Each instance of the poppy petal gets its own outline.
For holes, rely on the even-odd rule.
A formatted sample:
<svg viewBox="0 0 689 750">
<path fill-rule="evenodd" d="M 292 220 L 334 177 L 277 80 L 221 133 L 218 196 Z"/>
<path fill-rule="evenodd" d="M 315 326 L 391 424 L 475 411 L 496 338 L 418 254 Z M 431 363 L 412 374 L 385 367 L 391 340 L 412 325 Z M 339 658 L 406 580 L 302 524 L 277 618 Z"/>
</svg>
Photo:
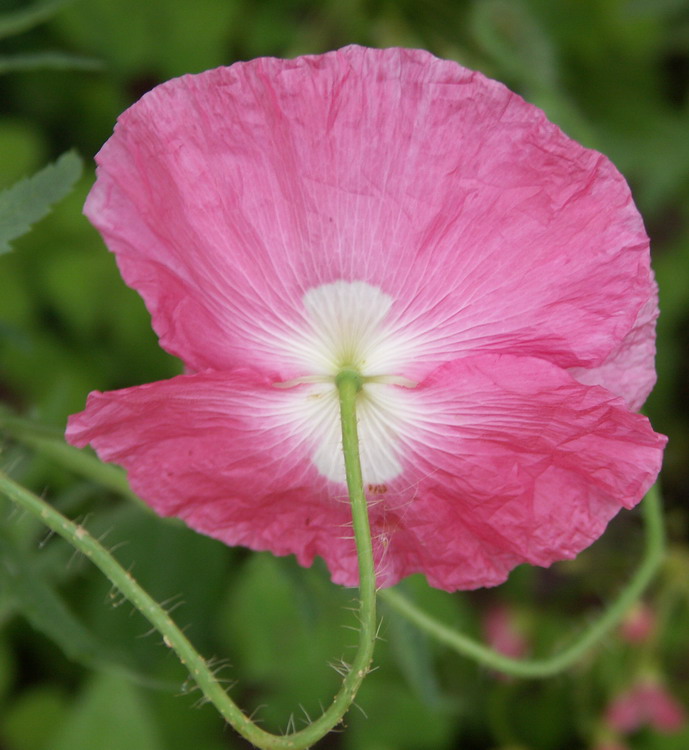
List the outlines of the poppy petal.
<svg viewBox="0 0 689 750">
<path fill-rule="evenodd" d="M 416 402 L 414 413 L 423 415 L 413 434 L 403 435 L 402 474 L 385 485 L 385 494 L 371 502 L 372 527 L 387 549 L 384 567 L 379 569 L 379 584 L 386 585 L 414 572 L 424 572 L 433 586 L 449 590 L 501 584 L 513 567 L 523 562 L 546 566 L 557 560 L 573 558 L 602 534 L 609 520 L 623 507 L 631 508 L 640 500 L 658 475 L 666 437 L 655 434 L 646 418 L 629 410 L 622 400 L 602 388 L 583 386 L 562 370 L 542 360 L 504 355 L 478 355 L 446 364 L 405 396 Z"/>
<path fill-rule="evenodd" d="M 195 529 L 230 544 L 270 550 L 279 555 L 295 553 L 301 565 L 310 565 L 315 554 L 323 554 L 332 544 L 332 535 L 351 536 L 347 491 L 340 486 L 328 490 L 329 482 L 312 463 L 309 443 L 293 438 L 291 423 L 283 423 L 274 399 L 284 399 L 284 393 L 275 388 L 264 375 L 247 370 L 225 373 L 199 373 L 112 392 L 90 394 L 85 411 L 70 417 L 66 438 L 78 447 L 91 443 L 101 459 L 125 466 L 132 489 L 161 515 L 180 517 Z"/>
<path fill-rule="evenodd" d="M 304 296 L 310 289 L 342 280 L 366 282 L 393 298 L 389 324 L 415 344 L 416 355 L 403 375 L 418 381 L 442 363 L 471 350 L 501 350 L 548 359 L 563 367 L 595 367 L 603 363 L 632 329 L 643 303 L 656 296 L 648 263 L 648 241 L 624 180 L 606 158 L 571 141 L 538 110 L 497 82 L 420 50 L 375 50 L 352 46 L 330 54 L 286 60 L 264 58 L 170 81 L 154 89 L 120 117 L 115 133 L 98 155 L 98 180 L 86 204 L 86 212 L 116 254 L 125 280 L 145 297 L 162 345 L 195 370 L 266 366 L 286 379 L 303 374 L 282 345 L 304 326 Z"/>
<path fill-rule="evenodd" d="M 540 360 L 502 355 L 483 355 L 447 363 L 415 389 L 377 385 L 369 407 L 362 409 L 362 460 L 375 547 L 378 584 L 385 587 L 412 573 L 425 572 L 431 585 L 450 590 L 497 584 L 520 562 L 544 565 L 573 556 L 599 536 L 620 507 L 633 507 L 656 478 L 665 439 L 653 433 L 645 418 L 628 410 L 621 400 L 601 388 L 583 386 L 561 369 Z M 227 542 L 285 554 L 294 553 L 301 564 L 309 565 L 317 554 L 324 558 L 338 584 L 357 585 L 358 573 L 344 476 L 334 474 L 319 453 L 323 443 L 340 456 L 338 439 L 327 434 L 339 430 L 337 407 L 312 416 L 310 386 L 282 390 L 256 371 L 241 370 L 230 372 L 205 372 L 115 392 L 91 394 L 85 411 L 70 418 L 67 436 L 74 445 L 92 444 L 102 459 L 125 465 L 132 486 L 159 514 L 181 516 L 192 528 Z M 406 412 L 407 418 L 386 416 L 388 410 Z"/>
</svg>

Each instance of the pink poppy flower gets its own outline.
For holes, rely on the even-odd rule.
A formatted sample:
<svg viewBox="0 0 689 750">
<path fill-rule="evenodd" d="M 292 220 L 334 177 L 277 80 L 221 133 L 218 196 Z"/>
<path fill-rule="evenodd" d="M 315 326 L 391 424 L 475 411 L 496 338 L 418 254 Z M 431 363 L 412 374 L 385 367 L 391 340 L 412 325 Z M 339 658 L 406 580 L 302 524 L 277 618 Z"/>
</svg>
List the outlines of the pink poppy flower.
<svg viewBox="0 0 689 750">
<path fill-rule="evenodd" d="M 662 733 L 674 733 L 686 726 L 687 716 L 683 707 L 667 690 L 664 686 L 653 680 L 645 680 L 636 684 L 626 691 L 617 696 L 608 708 L 605 716 L 606 724 L 618 732 L 631 733 L 647 724 Z"/>
<path fill-rule="evenodd" d="M 622 639 L 630 644 L 637 645 L 645 642 L 649 640 L 656 629 L 657 623 L 657 617 L 654 609 L 643 601 L 639 601 L 631 608 L 620 625 L 619 629 L 619 633 Z"/>
<path fill-rule="evenodd" d="M 511 606 L 504 604 L 496 604 L 489 607 L 484 614 L 482 622 L 482 628 L 485 642 L 492 648 L 500 653 L 515 659 L 524 658 L 529 650 L 528 641 L 519 625 L 517 614 Z"/>
<path fill-rule="evenodd" d="M 133 489 L 160 514 L 179 516 L 195 529 L 234 545 L 294 555 L 303 566 L 324 557 L 336 583 L 356 585 L 358 574 L 345 485 L 334 375 L 344 366 L 355 367 L 368 379 L 357 406 L 379 586 L 421 571 L 434 586 L 450 590 L 499 584 L 517 563 L 544 565 L 574 556 L 602 533 L 611 516 L 637 503 L 658 474 L 664 441 L 636 411 L 652 388 L 656 291 L 649 265 L 648 240 L 624 180 L 605 158 L 572 142 L 539 111 L 498 83 L 420 50 L 352 48 L 289 60 L 264 58 L 173 80 L 155 88 L 125 112 L 98 157 L 98 178 L 84 210 L 115 254 L 124 280 L 143 296 L 162 347 L 183 360 L 189 374 L 153 384 L 89 396 L 86 410 L 70 419 L 66 436 L 75 445 L 91 444 L 102 459 L 124 465 Z"/>
</svg>

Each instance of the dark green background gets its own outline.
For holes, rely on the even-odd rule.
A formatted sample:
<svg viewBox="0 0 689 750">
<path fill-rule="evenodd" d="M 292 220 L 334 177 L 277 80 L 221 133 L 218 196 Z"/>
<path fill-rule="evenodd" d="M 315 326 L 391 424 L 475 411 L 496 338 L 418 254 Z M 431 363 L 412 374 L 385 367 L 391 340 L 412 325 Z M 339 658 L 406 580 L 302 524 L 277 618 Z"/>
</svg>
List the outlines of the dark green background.
<svg viewBox="0 0 689 750">
<path fill-rule="evenodd" d="M 689 549 L 687 545 L 689 354 L 689 2 L 682 0 L 480 0 L 474 2 L 250 0 L 83 0 L 62 5 L 46 22 L 0 42 L 0 176 L 2 189 L 74 146 L 87 160 L 87 170 L 77 189 L 0 260 L 0 395 L 11 411 L 62 429 L 67 415 L 82 408 L 87 392 L 133 385 L 177 374 L 180 365 L 158 349 L 143 303 L 121 281 L 112 257 L 79 211 L 93 178 L 91 158 L 110 134 L 117 115 L 149 88 L 171 77 L 262 55 L 290 56 L 327 51 L 349 43 L 422 47 L 498 78 L 542 108 L 573 137 L 606 153 L 628 178 L 651 237 L 662 310 L 658 331 L 659 383 L 646 408 L 657 430 L 670 435 L 663 480 L 671 545 L 668 560 L 647 598 L 658 620 L 656 634 L 640 648 L 611 636 L 593 656 L 565 675 L 545 682 L 505 680 L 435 646 L 386 611 L 375 671 L 366 682 L 344 732 L 325 739 L 321 747 L 366 750 L 486 749 L 563 750 L 595 747 L 607 702 L 642 674 L 653 673 L 685 704 L 689 696 Z M 0 750 L 215 750 L 244 747 L 208 706 L 200 707 L 173 655 L 89 565 L 2 501 L 0 505 Z M 327 704 L 339 678 L 329 664 L 351 653 L 353 592 L 331 586 L 321 565 L 304 572 L 290 560 L 228 549 L 82 480 L 8 438 L 0 444 L 3 467 L 108 542 L 117 554 L 157 599 L 181 603 L 174 616 L 205 655 L 216 655 L 239 703 L 258 710 L 267 728 L 280 729 Z M 483 615 L 496 604 L 508 606 L 534 653 L 545 653 L 605 605 L 634 566 L 643 542 L 637 512 L 616 518 L 605 537 L 576 561 L 545 571 L 521 568 L 497 590 L 451 596 L 428 589 L 420 579 L 411 581 L 408 590 L 445 619 L 477 635 Z M 47 50 L 83 58 L 79 68 L 8 70 L 4 60 Z M 637 750 L 687 750 L 689 729 L 669 736 L 645 728 L 626 741 Z M 28 6 L 0 0 L 0 14 Z M 123 665 L 136 675 L 134 681 L 122 675 Z"/>
</svg>

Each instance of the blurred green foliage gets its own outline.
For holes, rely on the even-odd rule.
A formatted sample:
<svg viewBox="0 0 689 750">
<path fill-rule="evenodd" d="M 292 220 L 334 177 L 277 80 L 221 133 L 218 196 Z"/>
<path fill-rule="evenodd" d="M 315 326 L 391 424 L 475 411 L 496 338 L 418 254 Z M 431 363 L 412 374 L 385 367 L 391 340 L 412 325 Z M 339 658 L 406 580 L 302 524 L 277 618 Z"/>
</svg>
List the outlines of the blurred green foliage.
<svg viewBox="0 0 689 750">
<path fill-rule="evenodd" d="M 319 746 L 352 750 L 592 749 L 606 738 L 605 711 L 613 697 L 644 675 L 653 674 L 686 705 L 689 698 L 689 562 L 687 498 L 689 494 L 689 351 L 689 0 L 194 0 L 92 0 L 0 1 L 0 189 L 7 188 L 73 147 L 88 161 L 110 134 L 117 115 L 153 85 L 167 78 L 261 55 L 291 56 L 350 44 L 420 46 L 501 79 L 542 108 L 573 137 L 608 154 L 629 179 L 651 236 L 663 310 L 658 329 L 658 386 L 646 408 L 657 429 L 671 436 L 663 475 L 671 546 L 667 564 L 647 600 L 656 625 L 646 639 L 635 645 L 618 636 L 569 674 L 546 682 L 506 680 L 440 649 L 385 611 L 375 671 L 365 683 L 343 733 L 329 736 Z M 5 750 L 213 750 L 245 747 L 188 685 L 183 668 L 95 570 L 2 501 L 0 509 L 0 749 Z M 298 725 L 328 700 L 339 679 L 330 664 L 347 657 L 355 640 L 352 592 L 330 585 L 321 565 L 304 572 L 291 560 L 234 550 L 151 515 L 135 503 L 102 490 L 8 438 L 2 443 L 3 463 L 22 481 L 102 537 L 156 598 L 169 601 L 177 619 L 204 655 L 218 657 L 217 668 L 243 706 L 256 710 L 270 729 Z M 81 409 L 87 392 L 132 385 L 176 375 L 181 366 L 157 347 L 143 303 L 121 281 L 112 258 L 79 211 L 93 176 L 90 167 L 72 194 L 0 259 L 0 394 L 8 409 L 61 429 L 68 414 Z M 407 592 L 445 620 L 477 635 L 490 608 L 506 607 L 527 648 L 537 655 L 557 646 L 576 623 L 603 605 L 634 563 L 641 541 L 636 514 L 626 513 L 614 521 L 605 537 L 576 561 L 545 571 L 520 569 L 498 590 L 451 596 L 429 589 L 420 578 L 408 581 Z M 667 735 L 645 727 L 624 740 L 635 750 L 687 750 L 689 728 Z"/>
</svg>

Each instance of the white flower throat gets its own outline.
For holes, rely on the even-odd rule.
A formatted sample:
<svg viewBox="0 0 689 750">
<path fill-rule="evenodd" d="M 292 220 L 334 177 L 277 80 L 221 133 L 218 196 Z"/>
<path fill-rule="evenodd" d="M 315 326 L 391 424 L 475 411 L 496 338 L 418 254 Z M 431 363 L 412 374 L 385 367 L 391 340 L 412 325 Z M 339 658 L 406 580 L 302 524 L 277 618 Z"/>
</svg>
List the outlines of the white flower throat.
<svg viewBox="0 0 689 750">
<path fill-rule="evenodd" d="M 332 481 L 345 483 L 344 461 L 342 455 L 338 396 L 334 378 L 344 369 L 355 369 L 365 380 L 357 400 L 357 407 L 362 473 L 366 483 L 380 484 L 391 480 L 401 473 L 400 453 L 405 434 L 415 419 L 415 411 L 405 390 L 416 384 L 400 374 L 400 369 L 410 357 L 409 347 L 404 338 L 391 329 L 386 321 L 393 303 L 391 297 L 369 283 L 337 281 L 308 290 L 303 297 L 306 324 L 300 334 L 286 342 L 292 356 L 304 370 L 304 376 L 276 385 L 286 389 L 288 413 L 299 436 L 312 444 L 312 459 L 319 472 Z"/>
</svg>

